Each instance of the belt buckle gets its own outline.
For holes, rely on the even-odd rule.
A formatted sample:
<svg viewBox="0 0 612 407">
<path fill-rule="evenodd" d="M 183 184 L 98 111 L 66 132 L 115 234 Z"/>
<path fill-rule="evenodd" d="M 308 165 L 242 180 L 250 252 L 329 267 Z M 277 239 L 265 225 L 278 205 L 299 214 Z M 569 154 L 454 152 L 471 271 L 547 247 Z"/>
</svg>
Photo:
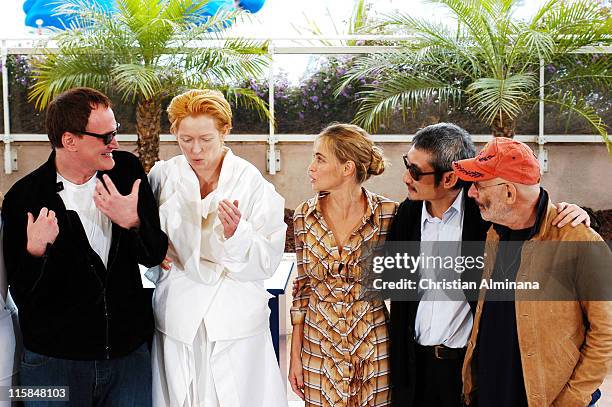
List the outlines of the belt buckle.
<svg viewBox="0 0 612 407">
<path fill-rule="evenodd" d="M 440 350 L 444 351 L 444 346 L 442 345 L 435 345 L 434 348 L 434 357 L 437 359 L 443 360 L 444 358 L 444 357 L 440 355 Z"/>
</svg>

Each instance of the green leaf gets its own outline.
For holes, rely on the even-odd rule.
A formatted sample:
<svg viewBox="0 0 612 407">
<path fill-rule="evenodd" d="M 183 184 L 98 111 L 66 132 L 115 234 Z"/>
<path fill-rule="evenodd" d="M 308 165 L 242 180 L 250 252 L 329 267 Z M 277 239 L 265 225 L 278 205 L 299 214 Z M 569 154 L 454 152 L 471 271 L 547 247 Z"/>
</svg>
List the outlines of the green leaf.
<svg viewBox="0 0 612 407">
<path fill-rule="evenodd" d="M 505 79 L 489 78 L 481 78 L 473 82 L 466 88 L 469 95 L 468 103 L 474 107 L 477 115 L 483 119 L 487 124 L 491 125 L 496 117 L 506 117 L 512 119 L 516 118 L 522 110 L 522 107 L 539 84 L 537 76 L 530 74 L 516 74 Z"/>
</svg>

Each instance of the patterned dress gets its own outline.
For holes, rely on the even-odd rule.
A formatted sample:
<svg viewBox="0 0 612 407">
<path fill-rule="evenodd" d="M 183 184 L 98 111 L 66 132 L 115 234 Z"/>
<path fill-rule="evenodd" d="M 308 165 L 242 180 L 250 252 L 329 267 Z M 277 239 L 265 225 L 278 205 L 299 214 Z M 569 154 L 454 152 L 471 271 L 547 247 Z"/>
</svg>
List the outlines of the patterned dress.
<svg viewBox="0 0 612 407">
<path fill-rule="evenodd" d="M 300 205 L 295 211 L 294 221 L 298 276 L 298 288 L 291 310 L 292 325 L 303 324 L 304 332 L 302 355 L 306 406 L 360 407 L 365 406 L 390 406 L 388 346 L 388 312 L 383 301 L 369 298 L 367 264 L 374 250 L 382 244 L 397 208 L 397 203 L 363 189 L 368 205 L 361 223 L 348 239 L 341 253 L 337 249 L 332 232 L 324 220 L 320 207 L 320 201 L 327 193 L 322 193 Z"/>
</svg>

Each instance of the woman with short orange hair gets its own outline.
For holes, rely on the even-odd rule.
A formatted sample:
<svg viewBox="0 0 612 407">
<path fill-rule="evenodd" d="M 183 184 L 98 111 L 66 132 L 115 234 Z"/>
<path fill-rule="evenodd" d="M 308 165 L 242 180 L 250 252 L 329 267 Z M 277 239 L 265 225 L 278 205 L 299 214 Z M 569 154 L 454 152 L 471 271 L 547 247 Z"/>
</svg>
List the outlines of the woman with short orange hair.
<svg viewBox="0 0 612 407">
<path fill-rule="evenodd" d="M 161 226 L 169 238 L 168 255 L 161 269 L 150 270 L 148 275 L 155 282 L 154 305 L 156 328 L 153 346 L 153 406 L 186 406 L 287 407 L 286 393 L 273 348 L 269 325 L 268 295 L 262 281 L 272 276 L 281 260 L 285 242 L 284 200 L 251 163 L 235 155 L 223 144 L 232 126 L 232 112 L 229 104 L 220 92 L 209 90 L 191 90 L 174 97 L 168 108 L 172 134 L 176 136 L 182 155 L 155 164 L 148 177 L 159 204 Z"/>
</svg>

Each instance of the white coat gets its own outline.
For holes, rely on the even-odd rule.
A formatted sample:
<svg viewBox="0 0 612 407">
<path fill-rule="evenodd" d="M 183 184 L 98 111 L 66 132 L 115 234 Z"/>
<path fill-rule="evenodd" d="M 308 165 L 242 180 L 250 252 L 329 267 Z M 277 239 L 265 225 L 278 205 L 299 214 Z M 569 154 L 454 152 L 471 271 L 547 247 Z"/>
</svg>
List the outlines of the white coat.
<svg viewBox="0 0 612 407">
<path fill-rule="evenodd" d="M 180 155 L 169 160 L 156 163 L 149 175 L 149 181 L 158 200 L 161 227 L 169 238 L 168 256 L 174 261 L 169 272 L 158 268 L 150 269 L 146 276 L 156 284 L 154 296 L 154 311 L 157 330 L 172 340 L 188 345 L 192 343 L 203 323 L 208 340 L 215 343 L 215 355 L 228 349 L 242 339 L 269 334 L 269 314 L 268 301 L 271 296 L 264 290 L 263 281 L 272 276 L 281 260 L 284 249 L 286 226 L 284 222 L 284 200 L 251 163 L 233 154 L 227 147 L 217 188 L 202 200 L 197 177 L 184 156 Z M 270 388 L 270 377 L 283 396 L 285 392 L 275 357 L 265 357 L 266 364 L 262 366 L 261 355 L 253 355 L 252 359 L 244 356 L 244 348 L 240 348 L 240 358 L 231 357 L 231 366 L 210 362 L 220 406 L 254 406 L 244 399 L 250 394 L 260 393 L 262 388 L 274 395 L 276 390 Z M 190 382 L 188 360 L 171 360 L 165 355 L 164 363 L 166 371 L 183 373 L 167 380 L 171 399 L 177 398 L 176 402 L 181 404 L 185 393 L 184 384 Z M 218 203 L 224 199 L 237 202 L 242 217 L 232 238 L 224 239 L 222 226 L 217 214 Z M 236 379 L 235 372 L 253 370 L 252 364 L 258 364 L 257 370 L 265 374 L 251 375 L 243 381 Z M 212 233 L 202 234 L 202 220 L 213 216 Z M 267 406 L 287 406 L 286 397 L 277 402 L 266 399 Z M 253 352 L 274 354 L 271 345 Z M 235 378 L 230 386 L 222 377 L 226 374 Z"/>
</svg>

